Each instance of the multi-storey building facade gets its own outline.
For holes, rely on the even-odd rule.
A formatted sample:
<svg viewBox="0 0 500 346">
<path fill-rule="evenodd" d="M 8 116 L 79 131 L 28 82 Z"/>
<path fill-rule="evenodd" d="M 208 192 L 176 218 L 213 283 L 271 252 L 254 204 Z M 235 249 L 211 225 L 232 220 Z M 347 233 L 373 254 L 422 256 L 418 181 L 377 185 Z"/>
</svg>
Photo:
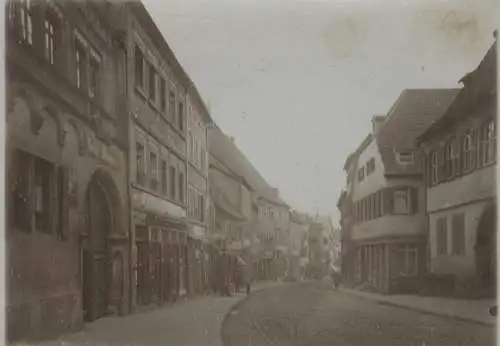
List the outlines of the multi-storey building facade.
<svg viewBox="0 0 500 346">
<path fill-rule="evenodd" d="M 210 233 L 210 237 L 219 254 L 224 253 L 243 264 L 250 265 L 251 261 L 250 255 L 251 239 L 248 228 L 252 221 L 252 195 L 253 189 L 246 179 L 229 167 L 234 167 L 233 155 L 229 154 L 236 152 L 236 148 L 232 140 L 223 133 L 218 127 L 214 126 L 209 131 L 209 146 L 210 150 L 209 165 L 210 198 L 213 204 L 214 223 Z M 212 269 L 212 279 L 220 284 L 234 279 L 237 262 L 233 261 L 229 268 L 224 257 L 222 260 L 216 260 L 216 264 Z"/>
<path fill-rule="evenodd" d="M 358 150 L 355 156 L 357 170 L 352 189 L 352 200 L 353 222 L 350 229 L 350 235 L 355 244 L 355 276 L 357 281 L 386 293 L 418 290 L 426 270 L 426 238 L 427 234 L 421 159 L 420 153 L 415 145 L 415 139 L 430 124 L 441 116 L 456 96 L 458 90 L 410 89 L 403 92 L 386 117 L 377 116 L 373 118 L 373 132 Z"/>
<path fill-rule="evenodd" d="M 370 133 L 364 140 L 358 149 L 352 154 L 348 156 L 344 165 L 344 170 L 346 174 L 346 186 L 342 191 L 336 206 L 340 212 L 341 240 L 341 269 L 344 282 L 351 284 L 355 282 L 355 245 L 353 242 L 351 234 L 353 223 L 353 204 L 352 200 L 353 196 L 353 183 L 355 179 L 357 170 L 357 158 L 359 154 L 372 139 L 372 135 Z M 384 120 L 378 116 L 377 116 L 373 119 Z"/>
<path fill-rule="evenodd" d="M 7 250 L 7 338 L 11 340 L 44 338 L 81 328 L 84 320 L 93 320 L 110 313 L 125 313 L 128 308 L 128 248 L 126 134 L 122 125 L 126 121 L 119 112 L 118 66 L 115 62 L 116 43 L 109 22 L 110 8 L 103 4 L 81 2 L 65 3 L 48 1 L 36 4 L 26 0 L 9 2 L 7 6 L 6 28 L 7 148 Z"/>
<path fill-rule="evenodd" d="M 208 282 L 208 264 L 207 257 L 205 253 L 208 236 L 208 205 L 209 191 L 208 168 L 209 164 L 208 153 L 208 127 L 212 126 L 212 121 L 208 111 L 195 87 L 192 83 L 188 90 L 187 101 L 187 129 L 188 133 L 187 142 L 187 171 L 188 187 L 187 199 L 188 203 L 187 216 L 190 224 L 188 241 L 189 255 L 189 291 L 193 293 L 200 293 L 207 288 Z"/>
<path fill-rule="evenodd" d="M 256 199 L 256 203 L 258 210 L 257 224 L 255 225 L 255 229 L 258 233 L 259 240 L 261 247 L 260 257 L 257 269 L 257 277 L 261 280 L 275 280 L 279 277 L 284 277 L 287 266 L 286 257 L 288 247 L 288 243 L 290 227 L 289 210 L 289 206 L 280 199 L 277 189 L 270 189 L 259 194 Z"/>
<path fill-rule="evenodd" d="M 477 68 L 462 79 L 464 86 L 453 103 L 442 117 L 431 126 L 419 139 L 426 157 L 426 209 L 428 216 L 430 259 L 430 272 L 436 275 L 453 277 L 460 286 L 454 286 L 458 294 L 485 294 L 494 295 L 496 291 L 496 187 L 497 123 L 496 119 L 497 103 L 496 99 L 497 91 L 496 82 L 497 70 L 496 41 Z"/>
<path fill-rule="evenodd" d="M 174 300 L 187 294 L 188 252 L 187 248 L 188 226 L 185 220 L 187 213 L 187 180 L 186 139 L 187 135 L 186 96 L 191 83 L 147 11 L 140 2 L 114 3 L 115 13 L 113 21 L 117 29 L 117 36 L 122 42 L 121 56 L 123 83 L 126 99 L 123 111 L 127 116 L 130 208 L 132 271 L 131 279 L 133 306 Z"/>
</svg>

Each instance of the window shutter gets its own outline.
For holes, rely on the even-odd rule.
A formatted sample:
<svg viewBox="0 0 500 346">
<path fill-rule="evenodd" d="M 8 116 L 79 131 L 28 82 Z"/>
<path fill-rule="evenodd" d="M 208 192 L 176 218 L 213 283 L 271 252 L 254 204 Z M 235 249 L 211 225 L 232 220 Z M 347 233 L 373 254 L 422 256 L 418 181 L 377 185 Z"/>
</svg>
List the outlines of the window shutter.
<svg viewBox="0 0 500 346">
<path fill-rule="evenodd" d="M 418 196 L 419 191 L 418 188 L 414 187 L 410 187 L 409 191 L 410 195 L 410 211 L 413 215 L 414 214 L 418 213 L 419 207 L 419 194 Z"/>
<path fill-rule="evenodd" d="M 383 191 L 384 193 L 384 214 L 392 214 L 394 210 L 394 188 L 390 187 L 388 187 Z"/>
<path fill-rule="evenodd" d="M 67 168 L 60 166 L 58 174 L 59 178 L 58 195 L 59 206 L 59 210 L 58 235 L 61 240 L 65 240 L 68 238 L 69 230 L 69 171 Z"/>
</svg>

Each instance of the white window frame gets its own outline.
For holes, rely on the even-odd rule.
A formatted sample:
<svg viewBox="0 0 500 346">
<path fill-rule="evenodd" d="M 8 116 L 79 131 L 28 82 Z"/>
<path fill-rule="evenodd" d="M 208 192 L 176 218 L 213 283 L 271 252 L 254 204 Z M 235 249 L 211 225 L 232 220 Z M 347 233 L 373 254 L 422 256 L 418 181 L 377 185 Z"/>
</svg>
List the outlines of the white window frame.
<svg viewBox="0 0 500 346">
<path fill-rule="evenodd" d="M 435 185 L 439 183 L 439 154 L 438 150 L 434 150 L 430 152 L 431 175 L 431 185 Z"/>
<path fill-rule="evenodd" d="M 414 155 L 413 151 L 408 151 L 404 152 L 398 152 L 396 156 L 397 158 L 397 162 L 402 165 L 413 164 L 414 160 Z"/>
<path fill-rule="evenodd" d="M 45 17 L 44 24 L 44 29 L 45 51 L 45 56 L 48 62 L 52 65 L 55 63 L 55 52 L 56 46 L 55 48 L 56 38 L 56 26 L 51 19 Z"/>
<path fill-rule="evenodd" d="M 23 41 L 30 45 L 34 44 L 33 43 L 33 24 L 32 13 L 31 0 L 19 0 L 19 4 L 21 32 L 22 37 Z"/>
<path fill-rule="evenodd" d="M 394 214 L 405 214 L 405 215 L 410 213 L 410 193 L 409 189 L 397 189 L 393 191 L 394 205 Z M 398 210 L 398 198 L 397 194 L 403 194 L 404 192 L 405 198 L 404 196 L 405 203 L 405 207 L 400 210 Z M 402 202 L 403 198 L 401 198 Z M 403 196 L 398 196 L 401 197 Z"/>
<path fill-rule="evenodd" d="M 495 162 L 496 143 L 495 136 L 495 123 L 493 120 L 485 124 L 481 129 L 481 136 L 482 154 L 481 161 L 482 165 L 488 165 Z"/>
<path fill-rule="evenodd" d="M 473 168 L 473 152 L 474 148 L 473 137 L 473 132 L 469 130 L 464 136 L 462 140 L 463 152 L 463 172 L 468 172 L 472 170 Z"/>
</svg>

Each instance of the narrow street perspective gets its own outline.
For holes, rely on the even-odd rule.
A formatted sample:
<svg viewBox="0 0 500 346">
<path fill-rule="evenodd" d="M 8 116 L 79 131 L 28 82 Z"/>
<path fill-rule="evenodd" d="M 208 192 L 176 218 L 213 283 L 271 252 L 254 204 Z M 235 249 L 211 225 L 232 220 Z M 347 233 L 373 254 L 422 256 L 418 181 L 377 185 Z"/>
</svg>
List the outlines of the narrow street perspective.
<svg viewBox="0 0 500 346">
<path fill-rule="evenodd" d="M 419 346 L 461 346 L 496 345 L 494 324 L 487 326 L 423 313 L 403 308 L 379 304 L 375 301 L 365 300 L 341 291 L 334 290 L 328 283 L 308 282 L 274 288 L 259 292 L 234 307 L 223 323 L 222 338 L 225 346 L 248 346 L 252 345 L 269 346 L 285 345 L 290 346 L 352 346 L 356 345 Z"/>
<path fill-rule="evenodd" d="M 151 346 L 340 345 L 490 346 L 495 343 L 497 283 L 498 27 L 500 12 L 499 0 L 475 0 L 465 7 L 458 1 L 239 0 L 202 1 L 196 0 L 7 0 L 5 4 L 5 266 L 5 342 L 10 345 L 138 345 Z"/>
</svg>

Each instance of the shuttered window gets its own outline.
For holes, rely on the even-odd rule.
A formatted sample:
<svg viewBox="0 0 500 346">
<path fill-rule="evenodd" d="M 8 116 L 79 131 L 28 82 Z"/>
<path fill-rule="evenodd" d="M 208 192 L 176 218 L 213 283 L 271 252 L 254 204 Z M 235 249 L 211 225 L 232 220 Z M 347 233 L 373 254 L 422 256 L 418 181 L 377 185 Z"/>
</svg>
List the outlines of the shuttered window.
<svg viewBox="0 0 500 346">
<path fill-rule="evenodd" d="M 436 237 L 437 255 L 442 255 L 447 254 L 448 250 L 447 229 L 447 221 L 446 216 L 442 216 L 444 217 L 439 217 L 436 221 Z"/>
<path fill-rule="evenodd" d="M 463 213 L 453 215 L 452 220 L 452 236 L 453 234 L 452 243 L 452 254 L 457 255 L 461 255 L 465 254 L 465 217 L 464 213 Z"/>
</svg>

